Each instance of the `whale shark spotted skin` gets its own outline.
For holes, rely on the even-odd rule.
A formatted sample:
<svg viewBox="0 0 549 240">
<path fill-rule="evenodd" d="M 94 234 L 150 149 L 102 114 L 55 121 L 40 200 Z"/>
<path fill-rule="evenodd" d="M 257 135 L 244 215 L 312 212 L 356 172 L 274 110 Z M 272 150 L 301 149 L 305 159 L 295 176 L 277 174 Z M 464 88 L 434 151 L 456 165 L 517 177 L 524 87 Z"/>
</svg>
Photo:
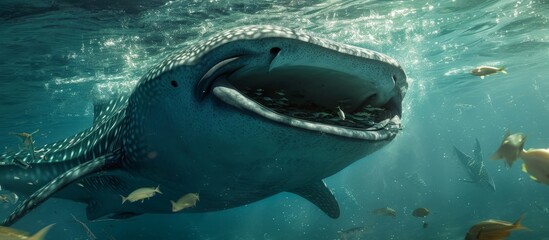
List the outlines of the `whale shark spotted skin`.
<svg viewBox="0 0 549 240">
<path fill-rule="evenodd" d="M 488 173 L 484 164 L 480 144 L 477 138 L 476 143 L 473 152 L 473 156 L 469 156 L 458 149 L 454 146 L 454 150 L 460 161 L 464 166 L 469 174 L 471 178 L 470 180 L 462 180 L 464 181 L 474 183 L 488 187 L 495 192 L 496 188 L 494 181 Z"/>
<path fill-rule="evenodd" d="M 35 149 L 34 161 L 26 151 L 0 156 L 0 180 L 3 188 L 28 196 L 4 221 L 2 225 L 11 225 L 48 198 L 55 197 L 86 203 L 87 218 L 91 220 L 103 217 L 126 218 L 146 213 L 172 213 L 171 202 L 190 192 L 200 194 L 200 203 L 181 212 L 204 212 L 221 210 L 245 205 L 285 191 L 300 195 L 314 204 L 332 218 L 338 218 L 340 211 L 335 197 L 322 180 L 389 143 L 400 131 L 401 103 L 407 89 L 406 74 L 395 60 L 381 53 L 320 38 L 303 31 L 274 26 L 246 26 L 225 31 L 170 56 L 150 71 L 139 81 L 131 94 L 96 106 L 93 126 L 67 139 Z M 162 193 L 141 202 L 120 204 L 120 195 L 125 196 L 138 188 L 160 186 Z M 345 112 L 346 119 L 338 118 L 338 111 Z M 26 170 L 20 166 L 21 162 L 30 165 Z"/>
</svg>

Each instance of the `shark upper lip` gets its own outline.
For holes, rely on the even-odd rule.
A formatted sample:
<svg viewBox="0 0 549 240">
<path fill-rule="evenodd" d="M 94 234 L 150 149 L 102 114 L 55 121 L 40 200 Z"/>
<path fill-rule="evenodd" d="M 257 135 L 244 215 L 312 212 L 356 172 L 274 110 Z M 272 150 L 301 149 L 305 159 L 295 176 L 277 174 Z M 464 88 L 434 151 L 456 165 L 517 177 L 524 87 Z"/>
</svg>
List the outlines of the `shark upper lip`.
<svg viewBox="0 0 549 240">
<path fill-rule="evenodd" d="M 304 67 L 291 68 L 291 67 L 276 72 L 263 68 L 256 68 L 250 69 L 240 68 L 224 75 L 218 75 L 216 79 L 212 81 L 211 89 L 215 96 L 225 102 L 238 108 L 247 110 L 274 121 L 292 126 L 346 137 L 369 140 L 381 140 L 393 138 L 400 129 L 401 97 L 396 96 L 384 101 L 379 101 L 378 93 L 366 82 L 340 72 Z M 338 109 L 342 109 L 344 117 L 338 114 Z"/>
</svg>

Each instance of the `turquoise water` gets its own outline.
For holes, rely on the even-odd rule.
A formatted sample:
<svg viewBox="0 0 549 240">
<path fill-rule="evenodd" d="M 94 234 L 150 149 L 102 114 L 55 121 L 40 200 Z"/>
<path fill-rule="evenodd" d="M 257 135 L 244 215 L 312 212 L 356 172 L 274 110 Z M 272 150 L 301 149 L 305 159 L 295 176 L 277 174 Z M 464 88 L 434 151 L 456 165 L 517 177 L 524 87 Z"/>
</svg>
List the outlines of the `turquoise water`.
<svg viewBox="0 0 549 240">
<path fill-rule="evenodd" d="M 515 231 L 509 239 L 549 239 L 549 186 L 536 183 L 520 170 L 518 163 L 508 170 L 501 161 L 489 160 L 507 129 L 527 134 L 526 148 L 549 148 L 549 1 L 264 1 L 258 4 L 247 1 L 113 1 L 78 3 L 71 1 L 2 1 L 0 8 L 0 147 L 17 148 L 17 139 L 7 133 L 40 130 L 35 137 L 37 145 L 63 139 L 88 127 L 92 122 L 94 100 L 130 91 L 137 79 L 171 52 L 185 47 L 224 29 L 251 24 L 271 24 L 304 29 L 326 38 L 379 51 L 397 59 L 408 74 L 410 87 L 404 103 L 404 131 L 388 146 L 327 179 L 328 186 L 333 189 L 342 209 L 341 217 L 336 220 L 330 219 L 308 202 L 295 195 L 284 193 L 250 205 L 225 211 L 201 214 L 147 215 L 123 221 L 87 222 L 83 205 L 53 198 L 14 225 L 31 233 L 52 222 L 58 223 L 46 239 L 88 239 L 85 230 L 70 214 L 85 222 L 99 239 L 338 239 L 338 231 L 365 226 L 368 230 L 361 239 L 462 239 L 470 226 L 479 221 L 491 218 L 513 221 L 526 212 L 524 223 L 531 231 Z M 487 170 L 496 183 L 497 192 L 458 180 L 469 177 L 452 150 L 454 145 L 468 154 L 473 147 L 476 137 L 480 141 Z M 481 80 L 468 72 L 480 65 L 504 66 L 508 74 L 497 74 Z M 373 216 L 371 210 L 387 206 L 397 210 L 397 218 Z M 432 213 L 425 219 L 413 218 L 410 212 L 417 207 L 428 207 Z M 9 204 L 0 204 L 0 216 L 4 218 L 14 207 Z M 423 221 L 429 222 L 427 228 L 422 227 Z"/>
</svg>

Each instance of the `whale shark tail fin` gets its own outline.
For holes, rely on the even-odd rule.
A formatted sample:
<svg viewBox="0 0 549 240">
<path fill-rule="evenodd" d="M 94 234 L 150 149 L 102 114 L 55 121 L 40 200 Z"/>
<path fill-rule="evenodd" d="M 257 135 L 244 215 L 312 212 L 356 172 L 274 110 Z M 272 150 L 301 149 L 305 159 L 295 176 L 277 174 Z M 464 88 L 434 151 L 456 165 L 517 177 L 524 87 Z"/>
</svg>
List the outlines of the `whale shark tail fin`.
<svg viewBox="0 0 549 240">
<path fill-rule="evenodd" d="M 15 209 L 0 225 L 8 226 L 14 223 L 26 214 L 35 208 L 61 189 L 90 174 L 98 171 L 118 168 L 122 154 L 120 150 L 116 151 L 81 164 L 72 168 L 55 178 L 32 194 Z"/>
</svg>

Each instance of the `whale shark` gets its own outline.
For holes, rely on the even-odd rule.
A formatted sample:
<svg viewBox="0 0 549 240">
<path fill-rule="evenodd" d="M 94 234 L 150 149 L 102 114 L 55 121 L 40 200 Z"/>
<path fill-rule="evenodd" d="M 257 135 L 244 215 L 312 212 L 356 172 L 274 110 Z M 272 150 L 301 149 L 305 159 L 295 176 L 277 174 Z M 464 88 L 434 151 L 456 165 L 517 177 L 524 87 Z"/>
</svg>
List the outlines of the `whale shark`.
<svg viewBox="0 0 549 240">
<path fill-rule="evenodd" d="M 33 153 L 23 151 L 0 155 L 0 182 L 2 188 L 27 196 L 1 224 L 11 225 L 51 197 L 73 200 L 86 204 L 87 219 L 111 218 L 124 219 L 148 213 L 172 213 L 172 202 L 189 192 L 201 194 L 197 205 L 179 212 L 208 212 L 233 208 L 258 201 L 282 192 L 294 193 L 308 200 L 332 218 L 339 218 L 340 209 L 335 196 L 322 180 L 390 143 L 401 130 L 402 101 L 408 87 L 406 73 L 395 59 L 378 52 L 321 38 L 305 31 L 266 25 L 255 25 L 226 30 L 170 55 L 142 77 L 128 96 L 121 96 L 96 105 L 92 127 L 66 139 L 36 148 Z M 121 204 L 121 198 L 140 188 L 158 186 L 162 193 L 143 200 Z M 339 110 L 346 114 L 345 120 L 338 116 Z M 27 164 L 27 168 L 21 167 L 21 162 Z"/>
<path fill-rule="evenodd" d="M 495 192 L 496 188 L 494 181 L 488 173 L 484 164 L 480 144 L 477 138 L 476 143 L 471 156 L 464 153 L 454 146 L 454 150 L 460 161 L 466 169 L 471 179 L 460 179 L 466 182 L 475 183 L 483 186 L 488 187 Z"/>
</svg>

